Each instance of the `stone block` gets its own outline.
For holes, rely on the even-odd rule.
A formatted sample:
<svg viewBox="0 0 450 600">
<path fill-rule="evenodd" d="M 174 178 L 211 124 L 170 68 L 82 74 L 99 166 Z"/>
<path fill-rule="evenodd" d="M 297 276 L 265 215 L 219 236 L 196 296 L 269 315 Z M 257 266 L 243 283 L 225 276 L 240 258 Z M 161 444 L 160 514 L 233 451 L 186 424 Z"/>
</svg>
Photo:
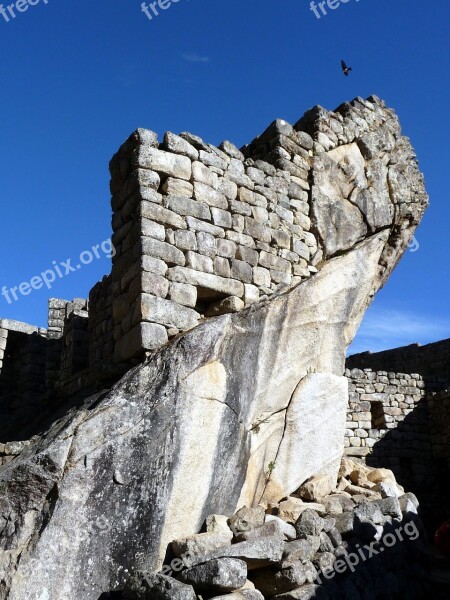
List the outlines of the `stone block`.
<svg viewBox="0 0 450 600">
<path fill-rule="evenodd" d="M 231 277 L 240 281 L 247 283 L 251 283 L 253 278 L 253 274 L 251 265 L 243 261 L 235 259 L 231 259 Z"/>
<path fill-rule="evenodd" d="M 238 244 L 243 246 L 247 246 L 251 248 L 255 248 L 255 241 L 251 236 L 233 231 L 226 231 L 226 238 L 231 240 Z"/>
<path fill-rule="evenodd" d="M 172 282 L 170 284 L 168 296 L 170 300 L 179 304 L 189 307 L 194 308 L 197 302 L 197 291 L 196 287 L 188 284 Z"/>
<path fill-rule="evenodd" d="M 210 298 L 214 298 L 218 295 L 243 297 L 244 293 L 244 286 L 242 282 L 232 279 L 225 278 L 210 274 L 198 272 L 185 267 L 176 267 L 168 270 L 168 278 L 172 281 L 180 283 L 187 283 L 198 287 L 199 297 Z"/>
<path fill-rule="evenodd" d="M 271 243 L 272 239 L 271 228 L 266 225 L 262 225 L 250 217 L 245 217 L 244 233 L 263 242 Z"/>
<path fill-rule="evenodd" d="M 273 269 L 279 271 L 287 273 L 291 273 L 291 264 L 287 260 L 264 251 L 260 251 L 259 261 L 260 265 L 269 269 Z"/>
<path fill-rule="evenodd" d="M 244 229 L 245 225 L 245 221 L 243 216 L 242 215 L 234 214 L 232 217 L 232 226 L 235 231 L 239 233 L 242 233 Z"/>
<path fill-rule="evenodd" d="M 212 207 L 211 211 L 213 223 L 218 226 L 226 228 L 232 228 L 232 218 L 231 213 L 222 209 Z"/>
<path fill-rule="evenodd" d="M 193 194 L 193 185 L 189 182 L 185 180 L 169 177 L 162 186 L 162 190 L 166 195 L 182 197 L 186 197 L 190 198 Z"/>
<path fill-rule="evenodd" d="M 211 258 L 214 258 L 217 252 L 216 247 L 216 241 L 215 237 L 211 234 L 206 232 L 198 232 L 196 235 L 197 240 L 198 252 L 202 254 Z"/>
<path fill-rule="evenodd" d="M 292 247 L 293 251 L 306 260 L 309 261 L 310 257 L 310 250 L 308 246 L 303 242 L 302 241 L 297 239 L 293 239 L 292 243 Z"/>
<path fill-rule="evenodd" d="M 224 195 L 227 199 L 231 201 L 236 199 L 238 192 L 238 188 L 237 184 L 230 180 L 225 178 L 221 178 L 218 183 L 217 190 Z"/>
<path fill-rule="evenodd" d="M 268 269 L 261 267 L 257 266 L 253 268 L 253 282 L 258 286 L 266 287 L 266 288 L 270 287 L 271 280 L 270 273 Z"/>
<path fill-rule="evenodd" d="M 197 201 L 202 202 L 207 204 L 212 207 L 220 208 L 226 210 L 228 209 L 228 201 L 224 194 L 219 192 L 213 188 L 205 184 L 198 182 L 194 182 L 194 196 Z"/>
<path fill-rule="evenodd" d="M 177 178 L 190 180 L 192 171 L 191 164 L 191 160 L 187 157 L 167 152 L 156 148 L 145 145 L 139 147 L 137 157 L 139 167 L 145 168 Z"/>
<path fill-rule="evenodd" d="M 217 251 L 217 255 L 227 258 L 234 258 L 236 254 L 237 246 L 235 242 L 227 239 L 219 239 L 216 241 Z"/>
<path fill-rule="evenodd" d="M 270 269 L 270 273 L 271 279 L 274 283 L 279 284 L 281 284 L 290 285 L 292 280 L 292 275 L 283 271 L 276 270 L 274 269 Z"/>
<path fill-rule="evenodd" d="M 245 305 L 250 305 L 258 301 L 259 301 L 259 290 L 256 286 L 246 283 L 244 285 L 244 299 Z"/>
<path fill-rule="evenodd" d="M 272 239 L 279 248 L 290 249 L 291 247 L 291 235 L 284 231 L 271 229 L 271 233 Z"/>
<path fill-rule="evenodd" d="M 142 294 L 138 299 L 140 306 L 140 313 L 142 320 L 154 323 L 162 324 L 168 327 L 174 327 L 183 330 L 191 329 L 197 325 L 199 320 L 199 314 L 195 311 L 187 307 L 179 305 L 172 301 L 156 297 L 149 294 Z"/>
<path fill-rule="evenodd" d="M 165 241 L 165 230 L 164 225 L 155 222 L 149 219 L 145 218 L 141 218 L 140 223 L 140 228 L 142 235 L 156 239 L 161 241 Z"/>
<path fill-rule="evenodd" d="M 167 207 L 167 208 L 180 215 L 196 217 L 196 218 L 209 221 L 211 220 L 211 213 L 208 205 L 202 203 L 188 198 L 175 196 L 168 196 L 164 201 Z"/>
<path fill-rule="evenodd" d="M 192 160 L 197 160 L 199 156 L 198 150 L 185 139 L 177 135 L 170 132 L 166 132 L 163 143 L 163 148 L 172 152 L 178 154 L 184 155 L 188 157 Z"/>
<path fill-rule="evenodd" d="M 130 294 L 137 296 L 140 292 L 149 293 L 162 298 L 166 298 L 169 287 L 169 282 L 165 277 L 152 273 L 144 271 L 143 273 L 134 280 L 140 282 L 140 289 L 136 288 L 136 293 L 134 294 L 133 286 L 134 282 L 130 285 Z"/>
<path fill-rule="evenodd" d="M 225 314 L 238 312 L 243 309 L 245 305 L 243 300 L 235 296 L 231 296 L 224 299 L 209 305 L 206 312 L 206 316 L 209 317 Z"/>
<path fill-rule="evenodd" d="M 217 190 L 219 180 L 218 175 L 211 170 L 211 169 L 200 162 L 197 161 L 192 163 L 192 177 L 193 181 L 199 182 L 207 185 Z"/>
<path fill-rule="evenodd" d="M 225 233 L 224 229 L 216 226 L 204 221 L 199 220 L 194 217 L 190 217 L 186 217 L 186 222 L 189 229 L 196 231 L 202 231 L 210 234 L 217 238 L 225 238 Z"/>
<path fill-rule="evenodd" d="M 210 273 L 214 272 L 213 262 L 212 258 L 197 253 L 192 251 L 187 251 L 186 256 L 186 265 L 191 268 L 195 270 Z"/>
<path fill-rule="evenodd" d="M 231 271 L 230 264 L 228 259 L 218 256 L 214 260 L 214 273 L 219 276 L 228 278 L 231 277 Z"/>
<path fill-rule="evenodd" d="M 177 230 L 174 234 L 175 245 L 182 250 L 190 250 L 197 251 L 197 239 L 195 233 L 191 231 L 187 230 Z"/>
<path fill-rule="evenodd" d="M 133 328 L 116 342 L 115 347 L 114 359 L 116 363 L 122 362 L 138 356 L 145 350 L 153 350 L 159 348 L 165 344 L 168 340 L 166 328 L 161 325 L 153 323 L 140 323 Z"/>
<path fill-rule="evenodd" d="M 141 217 L 149 219 L 159 223 L 173 227 L 177 229 L 186 229 L 186 221 L 183 217 L 168 209 L 150 202 L 142 201 L 140 205 L 140 213 Z"/>
<path fill-rule="evenodd" d="M 238 200 L 230 200 L 230 210 L 234 213 L 241 214 L 239 215 L 246 216 L 251 216 L 252 214 L 252 210 L 250 206 L 246 203 L 242 202 Z"/>
<path fill-rule="evenodd" d="M 259 257 L 258 252 L 255 250 L 246 246 L 238 246 L 236 253 L 236 258 L 240 260 L 250 264 L 252 266 L 257 266 Z"/>
<path fill-rule="evenodd" d="M 165 275 L 167 271 L 168 267 L 166 263 L 163 260 L 146 255 L 143 255 L 140 260 L 140 266 L 142 270 L 161 275 Z"/>
<path fill-rule="evenodd" d="M 185 266 L 185 256 L 180 250 L 168 243 L 150 238 L 144 237 L 141 238 L 143 254 L 162 260 L 169 265 L 174 265 Z"/>
</svg>

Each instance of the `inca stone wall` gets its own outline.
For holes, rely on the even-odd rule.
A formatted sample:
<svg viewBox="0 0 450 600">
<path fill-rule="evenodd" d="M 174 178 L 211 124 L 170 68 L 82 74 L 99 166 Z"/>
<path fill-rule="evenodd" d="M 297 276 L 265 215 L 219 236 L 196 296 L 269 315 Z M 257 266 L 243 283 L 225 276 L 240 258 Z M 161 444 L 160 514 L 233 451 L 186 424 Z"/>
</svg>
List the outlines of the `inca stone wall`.
<svg viewBox="0 0 450 600">
<path fill-rule="evenodd" d="M 231 515 L 240 507 L 262 504 L 269 512 L 313 475 L 325 475 L 336 483 L 344 447 L 348 381 L 344 374 L 346 352 L 373 297 L 388 278 L 406 248 L 429 202 L 410 142 L 402 136 L 396 115 L 375 97 L 346 104 L 333 113 L 317 107 L 293 127 L 280 120 L 240 152 L 228 142 L 216 149 L 191 135 L 166 134 L 161 143 L 148 130 L 138 130 L 111 161 L 115 252 L 111 277 L 111 314 L 106 282 L 91 295 L 89 355 L 100 361 L 109 356 L 107 341 L 113 332 L 115 366 L 128 371 L 122 378 L 78 390 L 101 370 L 91 366 L 72 375 L 52 398 L 63 418 L 36 424 L 37 437 L 0 472 L 0 518 L 10 524 L 2 548 L 5 554 L 0 598 L 19 600 L 45 595 L 48 600 L 97 600 L 109 591 L 121 589 L 133 570 L 144 568 L 152 572 L 161 568 L 170 542 L 197 532 L 209 514 Z M 65 314 L 62 336 L 57 339 L 70 357 L 70 314 Z M 91 528 L 100 515 L 111 526 L 103 537 Z M 17 498 L 28 498 L 32 481 L 32 500 L 17 504 Z M 79 392 L 65 401 L 67 389 Z M 74 531 L 90 532 L 86 538 L 74 535 Z"/>
<path fill-rule="evenodd" d="M 3 319 L 0 323 L 0 428 L 3 433 L 13 430 L 13 417 L 26 418 L 29 413 L 35 411 L 41 397 L 46 389 L 45 367 L 46 347 L 46 331 L 19 322 Z"/>
<path fill-rule="evenodd" d="M 98 370 L 107 370 L 109 366 L 113 363 L 114 351 L 114 328 L 112 314 L 112 280 L 111 275 L 106 276 L 92 288 L 89 297 L 89 364 L 91 368 Z"/>
<path fill-rule="evenodd" d="M 383 370 L 401 372 L 414 372 L 419 373 L 426 379 L 433 379 L 437 376 L 443 377 L 450 383 L 450 339 L 446 339 L 441 341 L 424 345 L 414 344 L 393 349 L 374 353 L 370 352 L 364 352 L 350 356 L 347 360 L 347 367 L 351 369 L 357 368 L 362 369 L 369 368 L 375 371 L 379 371 Z"/>
<path fill-rule="evenodd" d="M 276 121 L 265 135 L 273 136 L 278 145 L 292 143 L 299 166 L 289 162 L 295 175 L 260 160 L 247 159 L 232 143 L 225 142 L 216 148 L 189 134 L 166 134 L 161 145 L 152 131 L 139 130 L 128 140 L 111 162 L 113 201 L 113 241 L 117 251 L 112 271 L 114 293 L 113 308 L 117 359 L 126 359 L 142 350 L 158 347 L 180 331 L 194 327 L 202 318 L 239 310 L 270 295 L 281 286 L 293 286 L 317 270 L 318 255 L 316 239 L 311 233 L 308 198 L 308 175 L 312 158 L 313 139 L 306 134 L 299 135 L 287 122 Z M 287 130 L 291 138 L 283 138 L 281 132 Z"/>
<path fill-rule="evenodd" d="M 379 235 L 386 239 L 378 269 L 384 283 L 400 258 L 429 202 L 410 142 L 402 134 L 396 114 L 376 97 L 344 104 L 332 112 L 316 106 L 294 125 L 277 119 L 262 134 L 240 150 L 229 142 L 214 146 L 189 133 L 166 133 L 160 143 L 155 133 L 141 128 L 131 135 L 111 161 L 112 220 L 114 252 L 112 272 L 91 290 L 89 301 L 50 299 L 48 328 L 43 349 L 47 393 L 72 394 L 86 385 L 100 386 L 105 379 L 121 374 L 142 359 L 146 352 L 156 350 L 179 333 L 187 331 L 212 316 L 236 312 L 290 290 L 317 274 L 328 260 L 343 254 L 370 236 Z"/>
<path fill-rule="evenodd" d="M 421 375 L 356 369 L 347 369 L 346 374 L 349 380 L 349 401 L 345 436 L 346 456 L 357 457 L 372 466 L 384 466 L 392 469 L 402 484 L 407 486 L 419 496 L 424 509 L 433 510 L 444 502 L 449 487 L 446 483 L 450 472 L 450 389 L 442 390 L 444 378 L 438 377 L 426 382 Z M 433 388 L 442 388 L 437 393 Z"/>
<path fill-rule="evenodd" d="M 381 265 L 395 264 L 411 235 L 411 224 L 418 221 L 424 209 L 423 181 L 407 138 L 401 136 L 397 116 L 373 96 L 367 101 L 359 99 L 341 106 L 334 113 L 318 107 L 310 111 L 294 126 L 280 120 L 276 121 L 260 136 L 240 151 L 231 142 L 224 142 L 217 148 L 190 134 L 167 133 L 161 143 L 152 131 L 140 129 L 131 136 L 111 161 L 111 182 L 115 254 L 112 271 L 115 359 L 119 362 L 160 346 L 179 332 L 192 328 L 205 317 L 239 310 L 280 290 L 289 289 L 320 269 L 322 261 L 351 248 L 368 234 L 390 229 L 391 235 Z"/>
<path fill-rule="evenodd" d="M 349 403 L 346 428 L 346 454 L 350 456 L 366 457 L 376 452 L 378 456 L 383 456 L 383 463 L 387 466 L 398 466 L 402 458 L 414 457 L 419 465 L 422 458 L 431 456 L 431 443 L 428 426 L 428 416 L 425 399 L 426 393 L 424 381 L 420 375 L 356 369 L 347 370 L 346 374 L 349 379 Z M 378 448 L 377 444 L 392 430 L 396 430 L 396 434 L 387 440 Z M 408 418 L 408 426 L 404 425 Z"/>
</svg>

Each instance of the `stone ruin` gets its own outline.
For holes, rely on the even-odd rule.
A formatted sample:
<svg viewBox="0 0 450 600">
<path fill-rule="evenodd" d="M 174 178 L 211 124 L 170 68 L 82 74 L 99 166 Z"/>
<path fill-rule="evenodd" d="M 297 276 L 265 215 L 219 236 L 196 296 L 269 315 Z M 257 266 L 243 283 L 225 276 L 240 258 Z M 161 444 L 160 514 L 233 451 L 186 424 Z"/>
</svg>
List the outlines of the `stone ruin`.
<svg viewBox="0 0 450 600">
<path fill-rule="evenodd" d="M 402 135 L 396 114 L 375 96 L 343 104 L 333 112 L 315 106 L 293 126 L 279 119 L 240 151 L 229 141 L 215 147 L 192 135 L 167 133 L 160 143 L 155 133 L 139 128 L 121 147 L 111 162 L 114 255 L 111 273 L 93 288 L 88 299 L 50 300 L 48 330 L 4 320 L 0 321 L 0 411 L 4 418 L 0 462 L 0 600 L 98 600 L 106 598 L 216 598 L 296 600 L 318 598 L 373 600 L 367 590 L 383 591 L 387 580 L 390 597 L 399 599 L 406 581 L 410 598 L 422 598 L 424 544 L 398 547 L 382 581 L 371 566 L 360 567 L 354 578 L 337 587 L 317 586 L 314 573 L 348 553 L 354 543 L 378 543 L 383 535 L 408 522 L 419 524 L 417 499 L 402 488 L 404 456 L 420 440 L 418 465 L 450 456 L 444 419 L 448 419 L 448 392 L 441 387 L 422 411 L 426 375 L 407 365 L 394 373 L 378 365 L 359 364 L 353 356 L 345 365 L 345 354 L 374 295 L 384 285 L 409 243 L 429 201 L 410 141 Z M 197 563 L 174 578 L 162 574 L 188 548 L 197 548 Z M 256 519 L 249 531 L 235 526 L 243 514 Z M 430 429 L 419 429 L 415 416 L 430 414 Z M 386 461 L 393 470 L 373 469 L 376 460 Z M 225 584 L 210 585 L 215 572 Z M 430 431 L 440 442 L 429 444 Z"/>
<path fill-rule="evenodd" d="M 261 135 L 239 151 L 230 141 L 216 147 L 191 134 L 166 133 L 162 142 L 150 130 L 140 129 L 133 133 L 111 160 L 112 224 L 115 251 L 111 273 L 93 287 L 88 300 L 50 300 L 47 331 L 0 319 L 0 389 L 21 412 L 28 402 L 35 403 L 44 392 L 68 395 L 116 378 L 149 351 L 158 349 L 179 333 L 189 330 L 211 316 L 238 311 L 289 290 L 313 276 L 325 261 L 346 251 L 367 236 L 382 231 L 390 231 L 383 261 L 395 264 L 410 235 L 410 227 L 420 220 L 426 201 L 422 179 L 407 138 L 401 136 L 397 116 L 374 96 L 364 101 L 361 97 L 330 112 L 320 107 L 310 110 L 293 126 L 282 120 L 275 120 Z"/>
</svg>

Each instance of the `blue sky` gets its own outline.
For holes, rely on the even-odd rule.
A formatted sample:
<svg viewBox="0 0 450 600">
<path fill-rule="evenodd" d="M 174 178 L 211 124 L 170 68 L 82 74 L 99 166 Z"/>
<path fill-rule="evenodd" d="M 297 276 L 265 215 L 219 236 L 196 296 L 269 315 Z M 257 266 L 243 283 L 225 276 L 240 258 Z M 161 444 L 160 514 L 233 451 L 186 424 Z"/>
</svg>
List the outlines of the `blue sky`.
<svg viewBox="0 0 450 600">
<path fill-rule="evenodd" d="M 449 295 L 449 201 L 446 177 L 449 162 L 448 83 L 450 2 L 441 0 L 429 3 L 406 0 L 351 0 L 317 20 L 306 0 L 226 0 L 179 0 L 150 21 L 141 10 L 141 0 L 50 0 L 40 2 L 7 22 L 0 14 L 0 126 L 1 203 L 0 286 L 13 287 L 70 258 L 74 258 L 110 236 L 108 159 L 136 127 L 148 127 L 162 135 L 165 130 L 194 132 L 215 145 L 228 138 L 239 146 L 254 138 L 277 116 L 293 123 L 309 108 L 318 103 L 330 109 L 356 96 L 380 95 L 399 113 L 405 134 L 411 137 L 424 173 L 432 204 L 417 234 L 419 250 L 407 254 L 373 304 L 354 343 L 353 350 L 378 349 L 450 337 Z M 102 251 L 92 263 L 55 281 L 50 291 L 44 287 L 10 304 L 0 295 L 0 316 L 45 326 L 48 297 L 86 297 L 91 286 L 111 269 Z M 338 67 L 342 57 L 354 68 L 351 77 L 344 79 Z"/>
</svg>

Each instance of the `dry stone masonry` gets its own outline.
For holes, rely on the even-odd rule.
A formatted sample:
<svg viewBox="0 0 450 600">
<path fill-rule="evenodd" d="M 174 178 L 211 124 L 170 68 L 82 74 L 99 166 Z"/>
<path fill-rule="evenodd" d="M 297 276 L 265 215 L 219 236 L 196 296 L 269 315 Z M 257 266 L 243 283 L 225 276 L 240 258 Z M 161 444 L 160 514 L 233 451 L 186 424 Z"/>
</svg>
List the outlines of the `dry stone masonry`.
<svg viewBox="0 0 450 600">
<path fill-rule="evenodd" d="M 228 141 L 217 148 L 190 134 L 167 133 L 161 143 L 152 131 L 139 130 L 130 137 L 111 161 L 114 242 L 117 252 L 112 261 L 115 361 L 127 360 L 145 350 L 155 349 L 179 332 L 194 327 L 205 317 L 240 310 L 281 290 L 287 290 L 314 274 L 325 260 L 352 247 L 368 235 L 384 230 L 391 231 L 392 246 L 387 246 L 386 253 L 396 256 L 409 236 L 410 224 L 420 219 L 424 206 L 423 182 L 407 140 L 401 136 L 397 117 L 378 99 L 373 97 L 366 101 L 359 99 L 341 106 L 333 113 L 319 107 L 311 110 L 294 126 L 282 120 L 274 121 L 267 130 L 241 151 Z"/>
<path fill-rule="evenodd" d="M 423 510 L 435 513 L 436 522 L 445 518 L 445 507 L 448 495 L 448 473 L 450 469 L 450 436 L 449 431 L 450 400 L 449 379 L 445 372 L 441 355 L 432 353 L 432 349 L 439 349 L 449 341 L 444 341 L 430 346 L 427 350 L 427 360 L 420 365 L 421 373 L 438 372 L 440 374 L 426 377 L 417 373 L 399 373 L 355 368 L 345 370 L 349 381 L 349 401 L 345 437 L 346 455 L 361 460 L 368 465 L 388 467 L 393 470 L 401 483 L 420 497 Z M 364 354 L 351 356 L 346 364 L 355 364 L 360 356 L 364 359 Z M 440 370 L 436 372 L 437 364 L 441 365 Z M 407 366 L 406 359 L 402 366 Z M 413 360 L 414 366 L 419 365 Z M 392 354 L 397 351 L 387 351 Z"/>
<path fill-rule="evenodd" d="M 24 423 L 15 422 L 16 441 L 6 434 L 0 450 L 0 600 L 99 600 L 112 591 L 117 598 L 136 570 L 158 573 L 172 551 L 198 532 L 209 515 L 234 515 L 249 508 L 280 519 L 296 510 L 295 492 L 314 499 L 327 480 L 332 493 L 351 496 L 351 515 L 342 518 L 348 536 L 359 538 L 359 520 L 369 519 L 373 536 L 382 532 L 372 525 L 393 525 L 384 517 L 403 519 L 403 510 L 389 482 L 365 480 L 365 466 L 338 477 L 344 450 L 349 380 L 344 376 L 346 352 L 372 299 L 398 263 L 429 203 L 410 141 L 401 134 L 397 116 L 376 97 L 346 103 L 332 113 L 317 106 L 293 126 L 277 120 L 264 133 L 240 150 L 227 141 L 216 148 L 192 135 L 167 133 L 160 142 L 152 131 L 138 129 L 111 160 L 114 255 L 111 273 L 92 289 L 89 300 L 51 301 L 49 331 L 36 332 L 44 346 L 41 380 L 47 382 L 42 402 Z M 175 595 L 190 586 L 202 589 L 205 576 L 219 580 L 222 590 L 235 598 L 262 597 L 255 589 L 240 590 L 248 569 L 274 567 L 273 577 L 292 590 L 262 594 L 297 599 L 315 595 L 311 565 L 283 565 L 284 540 L 250 540 L 242 530 L 236 539 L 227 538 L 227 553 L 211 557 L 211 563 L 168 583 Z M 331 520 L 325 529 L 318 508 L 307 524 L 298 516 L 278 526 L 294 534 L 303 547 L 309 525 L 319 524 L 311 541 L 318 564 L 334 561 Z M 370 516 L 364 506 L 355 520 L 352 508 L 370 496 L 381 503 Z M 22 402 L 15 391 L 0 407 L 10 411 Z M 361 417 L 357 428 L 363 430 L 369 422 Z M 355 600 L 369 597 L 353 590 Z"/>
<path fill-rule="evenodd" d="M 428 203 L 421 175 L 408 139 L 402 136 L 396 115 L 377 96 L 343 104 L 332 113 L 319 106 L 307 112 L 294 126 L 276 119 L 261 135 L 240 150 L 226 140 L 218 148 L 189 133 L 166 133 L 161 142 L 153 131 L 140 129 L 133 133 L 111 160 L 112 223 L 115 251 L 111 273 L 92 289 L 88 300 L 49 300 L 49 322 L 38 373 L 46 379 L 45 391 L 68 395 L 88 386 L 101 386 L 106 378 L 114 379 L 147 352 L 157 349 L 179 333 L 195 327 L 208 317 L 239 311 L 289 290 L 316 274 L 327 260 L 348 250 L 369 236 L 384 232 L 389 237 L 379 266 L 385 280 L 405 248 Z"/>
</svg>

